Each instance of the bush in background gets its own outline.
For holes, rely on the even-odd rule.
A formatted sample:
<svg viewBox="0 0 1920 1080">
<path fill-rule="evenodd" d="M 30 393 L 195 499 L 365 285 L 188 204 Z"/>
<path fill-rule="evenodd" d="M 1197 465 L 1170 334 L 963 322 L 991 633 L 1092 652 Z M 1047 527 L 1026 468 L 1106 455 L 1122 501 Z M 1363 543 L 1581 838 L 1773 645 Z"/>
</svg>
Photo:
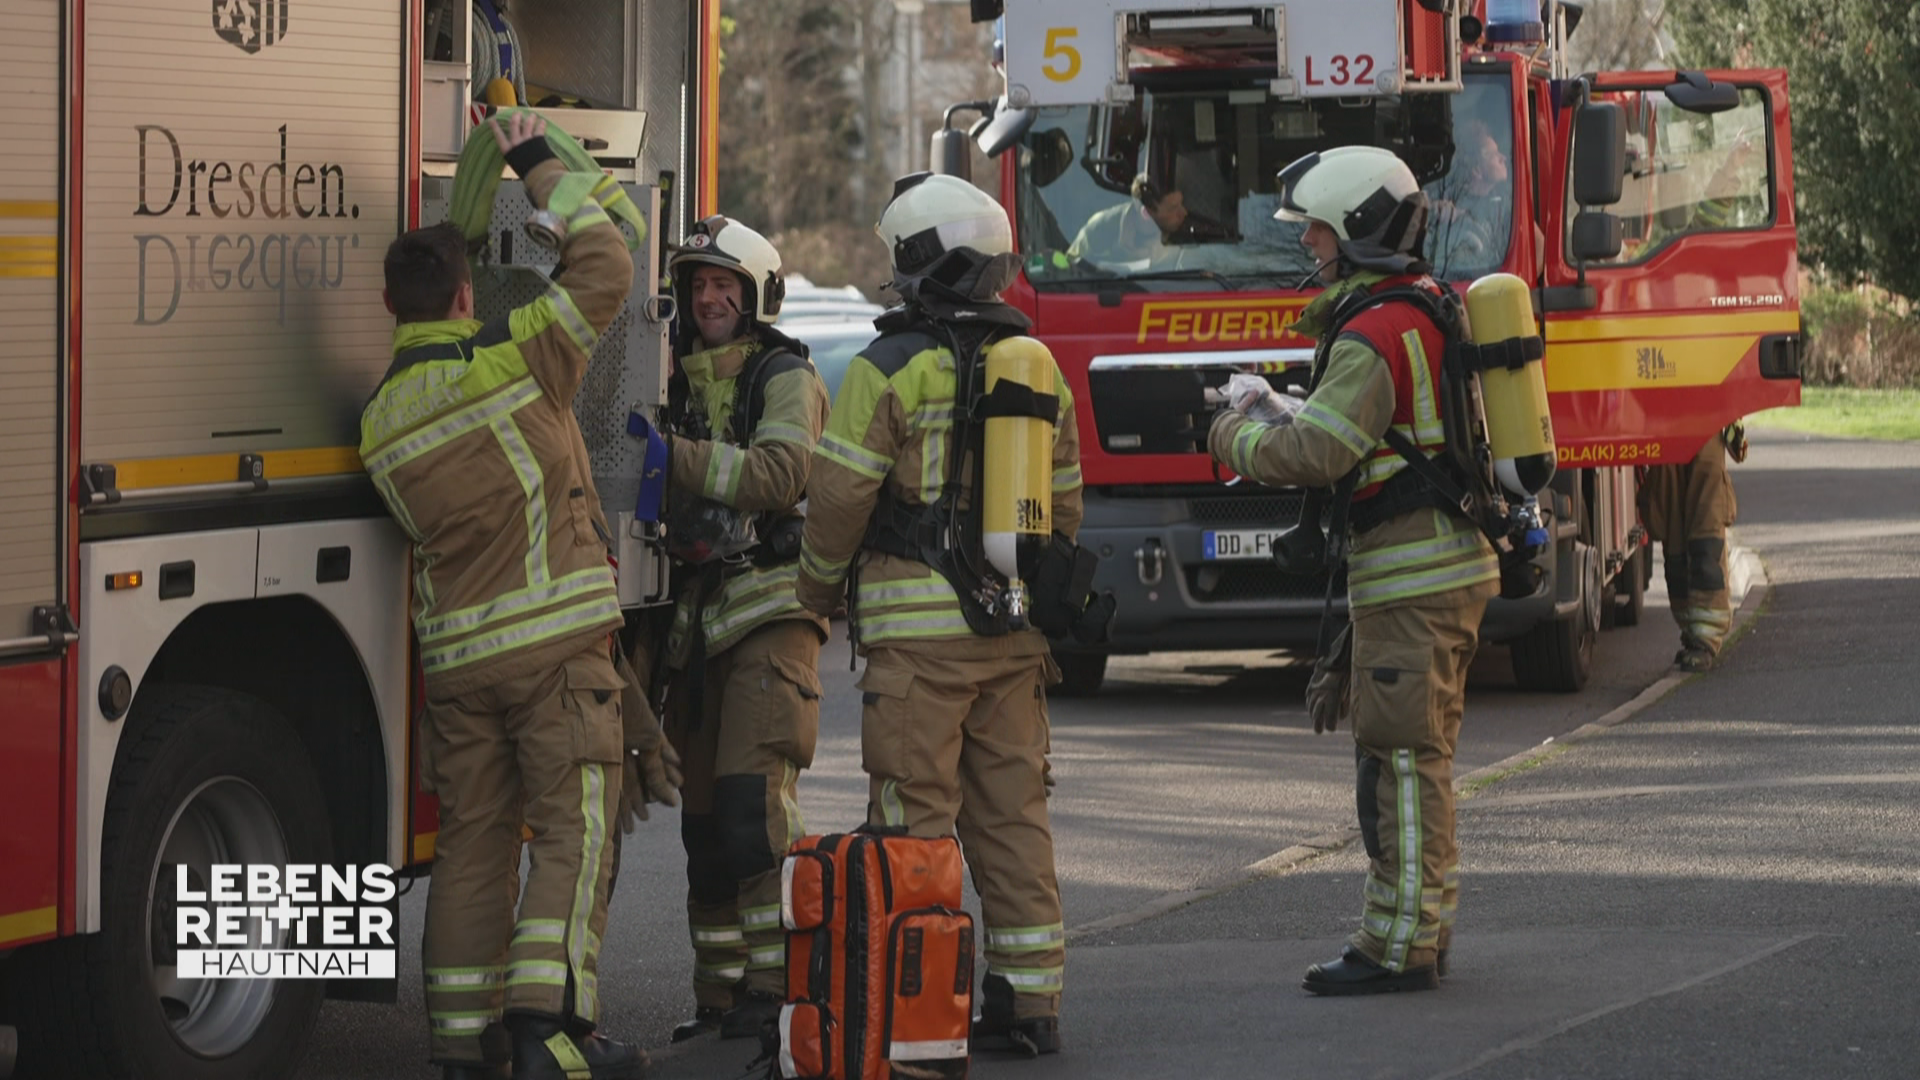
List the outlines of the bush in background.
<svg viewBox="0 0 1920 1080">
<path fill-rule="evenodd" d="M 1882 389 L 1920 386 L 1920 320 L 1916 320 L 1909 303 L 1890 294 L 1864 286 L 1849 288 L 1813 279 L 1801 288 L 1801 308 L 1806 336 L 1803 377 L 1808 385 Z"/>
</svg>

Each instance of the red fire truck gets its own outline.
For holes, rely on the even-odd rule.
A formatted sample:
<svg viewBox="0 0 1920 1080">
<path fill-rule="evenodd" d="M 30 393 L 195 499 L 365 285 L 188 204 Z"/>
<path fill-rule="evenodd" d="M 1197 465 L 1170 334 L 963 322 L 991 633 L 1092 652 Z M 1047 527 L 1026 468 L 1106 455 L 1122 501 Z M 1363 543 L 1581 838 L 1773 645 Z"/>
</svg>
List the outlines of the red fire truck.
<svg viewBox="0 0 1920 1080">
<path fill-rule="evenodd" d="M 408 545 L 375 496 L 355 452 L 358 412 L 390 361 L 391 318 L 381 304 L 383 250 L 401 229 L 443 218 L 455 161 L 488 83 L 543 108 L 624 183 L 652 224 L 628 312 L 601 341 L 578 404 L 610 520 L 632 505 L 639 472 L 623 426 L 630 405 L 664 402 L 665 305 L 650 302 L 662 243 L 713 205 L 719 0 L 500 5 L 484 0 L 9 0 L 0 7 L 0 88 L 7 100 L 0 182 L 0 793 L 0 1076 L 14 1063 L 50 1076 L 292 1076 L 324 995 L 393 998 L 394 983 L 188 979 L 175 964 L 174 882 L 214 864 L 390 864 L 413 876 L 433 855 L 435 804 L 415 791 L 410 718 L 419 698 L 410 655 Z M 502 182 L 485 272 L 476 284 L 485 318 L 538 291 L 553 254 L 518 235 L 530 207 L 513 180 Z M 651 602 L 658 560 L 622 551 L 622 601 Z"/>
<path fill-rule="evenodd" d="M 1508 643 L 1522 686 L 1575 691 L 1585 683 L 1599 629 L 1637 618 L 1651 567 L 1634 506 L 1636 467 L 1686 461 L 1723 426 L 1759 409 L 1798 403 L 1799 324 L 1788 102 L 1784 71 L 1569 73 L 1564 58 L 1581 9 L 1555 0 L 1312 0 L 1282 5 L 1201 0 L 1006 0 L 1002 30 L 1006 94 L 971 133 L 989 156 L 1003 155 L 1001 196 L 1013 215 L 1026 272 L 1010 294 L 1060 361 L 1079 403 L 1087 509 L 1080 541 L 1102 555 L 1098 584 L 1120 596 L 1113 652 L 1294 647 L 1312 640 L 1326 580 L 1282 573 L 1268 558 L 1272 538 L 1298 521 L 1303 493 L 1234 482 L 1215 473 L 1204 451 L 1205 392 L 1238 371 L 1263 373 L 1278 387 L 1305 383 L 1313 344 L 1289 331 L 1314 289 L 1298 225 L 1274 220 L 1276 171 L 1303 154 L 1349 143 L 1389 147 L 1415 168 L 1433 204 L 1428 251 L 1437 277 L 1461 287 L 1492 271 L 1512 272 L 1534 283 L 1561 471 L 1543 501 L 1557 542 L 1541 558 L 1548 582 L 1533 599 L 1494 602 L 1483 634 Z M 1068 692 L 1098 688 L 1106 653 L 1062 653 Z M 935 135 L 935 159 L 954 160 L 954 132 Z"/>
</svg>

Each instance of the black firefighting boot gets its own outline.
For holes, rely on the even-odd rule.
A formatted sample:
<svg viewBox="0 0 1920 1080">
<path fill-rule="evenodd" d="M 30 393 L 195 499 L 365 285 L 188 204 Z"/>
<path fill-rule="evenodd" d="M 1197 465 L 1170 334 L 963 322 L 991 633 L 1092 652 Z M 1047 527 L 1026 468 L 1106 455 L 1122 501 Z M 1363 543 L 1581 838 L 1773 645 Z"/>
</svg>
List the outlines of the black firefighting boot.
<svg viewBox="0 0 1920 1080">
<path fill-rule="evenodd" d="M 512 1080 L 645 1080 L 649 1062 L 640 1047 L 614 1041 L 592 1033 L 572 1033 L 559 1021 L 532 1014 L 514 1013 L 507 1016 L 506 1023 L 513 1047 Z"/>
<path fill-rule="evenodd" d="M 725 1010 L 715 1006 L 701 1006 L 696 1008 L 695 1017 L 678 1025 L 674 1028 L 670 1038 L 671 1043 L 677 1043 L 719 1030 Z"/>
<path fill-rule="evenodd" d="M 1443 979 L 1448 977 L 1449 971 L 1448 957 L 1450 951 L 1446 948 L 1440 948 L 1437 952 L 1435 970 L 1438 977 Z"/>
<path fill-rule="evenodd" d="M 782 996 L 766 991 L 752 990 L 744 993 L 736 1005 L 724 1013 L 720 1023 L 721 1039 L 734 1039 L 759 1037 L 777 1025 L 783 1002 Z"/>
<path fill-rule="evenodd" d="M 1375 963 L 1349 944 L 1338 959 L 1309 967 L 1302 984 L 1303 988 L 1317 995 L 1340 996 L 1437 989 L 1438 979 L 1435 966 L 1429 965 L 1396 972 Z"/>
<path fill-rule="evenodd" d="M 1698 673 L 1708 671 L 1714 666 L 1715 654 L 1704 645 L 1689 644 L 1676 654 L 1675 665 L 1681 672 Z"/>
<path fill-rule="evenodd" d="M 969 1051 L 1008 1051 L 1030 1058 L 1059 1052 L 1063 1044 L 1058 1018 L 1053 1016 L 1020 1018 L 1016 1015 L 1013 988 L 1002 975 L 990 973 L 984 977 L 981 1014 L 973 1019 Z"/>
</svg>

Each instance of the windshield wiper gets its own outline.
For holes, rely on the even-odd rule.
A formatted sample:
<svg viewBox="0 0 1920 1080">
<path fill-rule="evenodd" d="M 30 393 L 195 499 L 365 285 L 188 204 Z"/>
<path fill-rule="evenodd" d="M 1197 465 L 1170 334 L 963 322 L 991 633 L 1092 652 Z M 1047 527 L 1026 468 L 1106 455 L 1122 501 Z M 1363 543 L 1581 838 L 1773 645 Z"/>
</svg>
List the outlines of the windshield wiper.
<svg viewBox="0 0 1920 1080">
<path fill-rule="evenodd" d="M 1197 268 L 1181 268 L 1125 274 L 1125 280 L 1133 281 L 1156 280 L 1207 280 L 1218 284 L 1222 291 L 1238 291 L 1239 287 L 1228 277 L 1213 270 Z"/>
</svg>

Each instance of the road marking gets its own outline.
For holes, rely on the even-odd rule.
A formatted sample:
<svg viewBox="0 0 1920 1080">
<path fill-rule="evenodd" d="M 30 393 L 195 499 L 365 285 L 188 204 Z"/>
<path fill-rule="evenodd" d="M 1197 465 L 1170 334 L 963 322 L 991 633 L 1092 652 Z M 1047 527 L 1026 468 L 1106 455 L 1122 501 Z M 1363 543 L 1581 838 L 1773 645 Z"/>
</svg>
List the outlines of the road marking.
<svg viewBox="0 0 1920 1080">
<path fill-rule="evenodd" d="M 1578 1027 L 1638 1004 L 1681 992 L 1731 973 L 1817 937 L 1836 936 L 1822 933 L 1807 933 L 1779 942 L 1727 964 L 1672 985 L 1590 1011 L 1530 1035 L 1524 1036 L 1487 1051 L 1466 1064 L 1431 1076 L 1426 1080 L 1452 1080 L 1509 1055 L 1537 1046 Z"/>
<path fill-rule="evenodd" d="M 1166 893 L 1129 910 L 1068 929 L 1065 940 L 1070 944 L 1094 934 L 1121 929 L 1165 915 L 1239 887 L 1283 874 L 1308 862 L 1344 849 L 1362 835 L 1357 825 L 1312 837 L 1250 864 L 1201 883 L 1190 889 Z M 1497 804 L 1472 798 L 1472 790 L 1484 783 L 1494 783 L 1507 773 L 1624 723 L 1698 675 L 1674 671 L 1663 676 L 1631 700 L 1567 734 L 1456 778 L 1454 786 L 1461 806 L 1468 807 Z M 1748 549 L 1734 549 L 1729 558 L 1737 578 L 1744 573 L 1749 580 L 1726 643 L 1731 646 L 1765 607 L 1770 587 L 1762 562 Z"/>
</svg>

